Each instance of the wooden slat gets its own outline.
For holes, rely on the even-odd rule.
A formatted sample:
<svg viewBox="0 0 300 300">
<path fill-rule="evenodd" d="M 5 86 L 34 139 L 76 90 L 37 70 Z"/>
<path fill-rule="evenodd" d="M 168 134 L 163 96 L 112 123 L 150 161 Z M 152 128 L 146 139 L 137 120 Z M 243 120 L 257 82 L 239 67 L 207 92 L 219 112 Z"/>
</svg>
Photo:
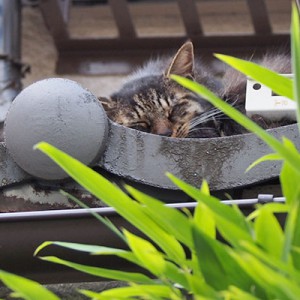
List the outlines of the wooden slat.
<svg viewBox="0 0 300 300">
<path fill-rule="evenodd" d="M 135 30 L 129 10 L 128 5 L 126 0 L 109 0 L 109 3 L 116 23 L 118 30 L 120 38 L 131 38 L 136 36 Z"/>
<path fill-rule="evenodd" d="M 40 8 L 44 17 L 45 20 L 54 39 L 55 43 L 58 48 L 60 47 L 61 42 L 64 42 L 69 39 L 69 35 L 67 30 L 67 26 L 65 21 L 65 17 L 63 12 L 61 8 L 61 0 L 41 0 L 40 3 Z"/>
<path fill-rule="evenodd" d="M 70 8 L 71 4 L 71 0 L 59 0 L 59 3 L 61 10 L 64 22 L 67 24 L 69 19 Z"/>
<path fill-rule="evenodd" d="M 259 35 L 270 34 L 272 31 L 269 19 L 269 17 L 266 5 L 265 0 L 247 0 L 248 5 L 254 28 L 256 34 Z"/>
<path fill-rule="evenodd" d="M 171 49 L 176 50 L 186 40 L 186 36 L 182 37 L 156 38 L 143 38 L 123 40 L 117 39 L 98 39 L 70 40 L 59 53 L 58 67 L 57 72 L 61 74 L 66 74 L 77 73 L 89 75 L 106 74 L 126 74 L 132 71 L 148 59 L 157 55 L 170 53 Z M 204 55 L 207 54 L 212 58 L 212 53 L 216 52 L 233 55 L 239 55 L 241 54 L 249 56 L 254 53 L 258 54 L 265 51 L 271 47 L 281 47 L 286 45 L 287 49 L 290 42 L 290 38 L 289 34 L 276 34 L 265 36 L 249 35 L 227 36 L 202 36 L 192 39 L 195 47 L 196 51 Z"/>
<path fill-rule="evenodd" d="M 107 38 L 102 36 L 98 38 L 69 38 L 66 24 L 69 0 L 41 0 L 41 8 L 56 43 L 58 51 L 58 72 L 65 73 L 98 74 L 114 74 L 127 73 L 151 56 L 166 53 L 171 49 L 176 50 L 187 38 L 191 38 L 197 50 L 203 53 L 220 52 L 229 54 L 240 53 L 248 53 L 264 51 L 268 48 L 276 46 L 289 46 L 289 34 L 276 34 L 272 32 L 265 0 L 245 0 L 248 4 L 256 34 L 245 34 L 229 35 L 219 32 L 217 36 L 207 35 L 203 32 L 196 5 L 196 0 L 179 0 L 168 7 L 166 2 L 163 7 L 155 1 L 145 2 L 145 5 L 133 5 L 131 10 L 126 0 L 108 0 L 119 32 L 119 38 Z M 167 12 L 167 17 L 172 19 L 176 27 L 178 20 L 178 7 L 187 32 L 167 37 L 159 36 L 138 37 L 130 13 L 137 15 L 141 19 L 156 16 L 164 16 Z M 201 15 L 213 15 L 217 17 L 224 12 L 231 17 L 235 14 L 244 13 L 245 2 L 237 1 L 239 5 L 229 8 L 220 0 L 214 1 L 204 1 L 201 7 Z M 97 18 L 102 18 L 98 11 L 94 13 Z M 231 3 L 235 0 L 227 0 L 226 3 Z M 276 12 L 281 10 L 280 8 L 276 8 Z M 299 5 L 300 0 L 296 0 Z"/>
<path fill-rule="evenodd" d="M 199 35 L 202 35 L 203 33 L 199 20 L 199 16 L 197 12 L 197 7 L 194 0 L 177 0 L 179 5 L 180 11 L 186 31 L 187 35 L 191 37 Z"/>
</svg>

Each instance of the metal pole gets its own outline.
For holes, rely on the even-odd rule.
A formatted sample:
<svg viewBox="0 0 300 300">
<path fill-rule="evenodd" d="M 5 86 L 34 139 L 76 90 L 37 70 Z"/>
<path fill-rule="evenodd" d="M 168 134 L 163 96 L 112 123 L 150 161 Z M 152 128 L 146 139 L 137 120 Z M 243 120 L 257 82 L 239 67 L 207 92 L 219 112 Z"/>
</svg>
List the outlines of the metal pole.
<svg viewBox="0 0 300 300">
<path fill-rule="evenodd" d="M 20 62 L 21 54 L 20 46 L 21 22 L 21 4 L 20 0 L 0 0 L 0 122 L 4 121 L 8 110 L 12 101 L 21 89 L 21 80 L 22 66 Z"/>
<path fill-rule="evenodd" d="M 300 11 L 300 1 L 298 0 L 296 0 L 297 8 L 298 6 L 298 11 Z"/>
</svg>

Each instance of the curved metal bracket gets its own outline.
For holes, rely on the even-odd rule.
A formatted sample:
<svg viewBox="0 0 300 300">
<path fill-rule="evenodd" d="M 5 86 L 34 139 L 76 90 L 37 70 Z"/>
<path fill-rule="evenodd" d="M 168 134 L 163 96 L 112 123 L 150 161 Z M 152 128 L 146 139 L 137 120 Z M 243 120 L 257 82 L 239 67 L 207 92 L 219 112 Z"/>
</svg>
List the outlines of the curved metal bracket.
<svg viewBox="0 0 300 300">
<path fill-rule="evenodd" d="M 117 176 L 154 187 L 173 190 L 178 190 L 165 175 L 166 171 L 195 186 L 200 186 L 203 179 L 207 180 L 212 190 L 225 190 L 249 185 L 278 177 L 280 172 L 281 162 L 275 161 L 262 163 L 250 171 L 245 173 L 248 166 L 257 159 L 271 152 L 270 148 L 253 133 L 219 138 L 205 139 L 178 139 L 149 134 L 127 128 L 111 122 L 109 135 L 106 149 L 100 160 L 96 165 Z M 15 163 L 8 153 L 4 143 L 0 143 L 0 183 L 2 187 L 32 178 Z M 300 142 L 297 124 L 295 124 L 267 130 L 274 136 L 280 139 L 283 135 L 294 142 L 296 146 L 300 148 Z"/>
<path fill-rule="evenodd" d="M 205 139 L 177 139 L 144 133 L 111 123 L 107 148 L 99 164 L 103 168 L 116 175 L 149 185 L 161 188 L 172 189 L 177 189 L 165 175 L 167 171 L 195 186 L 200 186 L 203 179 L 207 180 L 212 190 L 220 190 L 245 186 L 278 177 L 282 163 L 275 161 L 262 163 L 249 172 L 244 173 L 248 166 L 262 156 L 271 152 L 270 147 L 252 133 L 219 138 Z M 279 139 L 283 136 L 287 137 L 299 147 L 300 143 L 298 128 L 296 124 L 267 130 L 271 134 Z"/>
</svg>

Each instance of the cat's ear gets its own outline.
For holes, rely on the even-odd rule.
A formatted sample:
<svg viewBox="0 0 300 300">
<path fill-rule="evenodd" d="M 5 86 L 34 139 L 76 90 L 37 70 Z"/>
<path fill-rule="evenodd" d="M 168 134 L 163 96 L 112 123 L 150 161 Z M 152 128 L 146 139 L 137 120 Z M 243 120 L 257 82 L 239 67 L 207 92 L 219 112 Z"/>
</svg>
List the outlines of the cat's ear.
<svg viewBox="0 0 300 300">
<path fill-rule="evenodd" d="M 174 56 L 170 65 L 167 69 L 165 73 L 165 76 L 169 77 L 171 74 L 178 75 L 189 78 L 192 78 L 194 74 L 194 53 L 193 46 L 192 42 L 189 41 L 182 45 L 180 49 L 177 52 L 175 56 Z"/>
<path fill-rule="evenodd" d="M 108 111 L 106 112 L 113 110 L 117 107 L 117 102 L 110 98 L 100 97 L 98 98 L 102 105 L 105 111 Z"/>
</svg>

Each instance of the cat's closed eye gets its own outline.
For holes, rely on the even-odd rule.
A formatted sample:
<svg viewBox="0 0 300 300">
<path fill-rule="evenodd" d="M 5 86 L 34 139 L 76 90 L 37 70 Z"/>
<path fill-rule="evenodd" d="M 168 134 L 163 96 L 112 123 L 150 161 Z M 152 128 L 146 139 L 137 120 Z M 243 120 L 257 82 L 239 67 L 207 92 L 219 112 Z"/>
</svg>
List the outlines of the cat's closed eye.
<svg viewBox="0 0 300 300">
<path fill-rule="evenodd" d="M 145 132 L 148 132 L 149 134 L 150 130 L 150 126 L 145 122 L 140 122 L 132 124 L 129 127 L 133 129 Z"/>
</svg>

